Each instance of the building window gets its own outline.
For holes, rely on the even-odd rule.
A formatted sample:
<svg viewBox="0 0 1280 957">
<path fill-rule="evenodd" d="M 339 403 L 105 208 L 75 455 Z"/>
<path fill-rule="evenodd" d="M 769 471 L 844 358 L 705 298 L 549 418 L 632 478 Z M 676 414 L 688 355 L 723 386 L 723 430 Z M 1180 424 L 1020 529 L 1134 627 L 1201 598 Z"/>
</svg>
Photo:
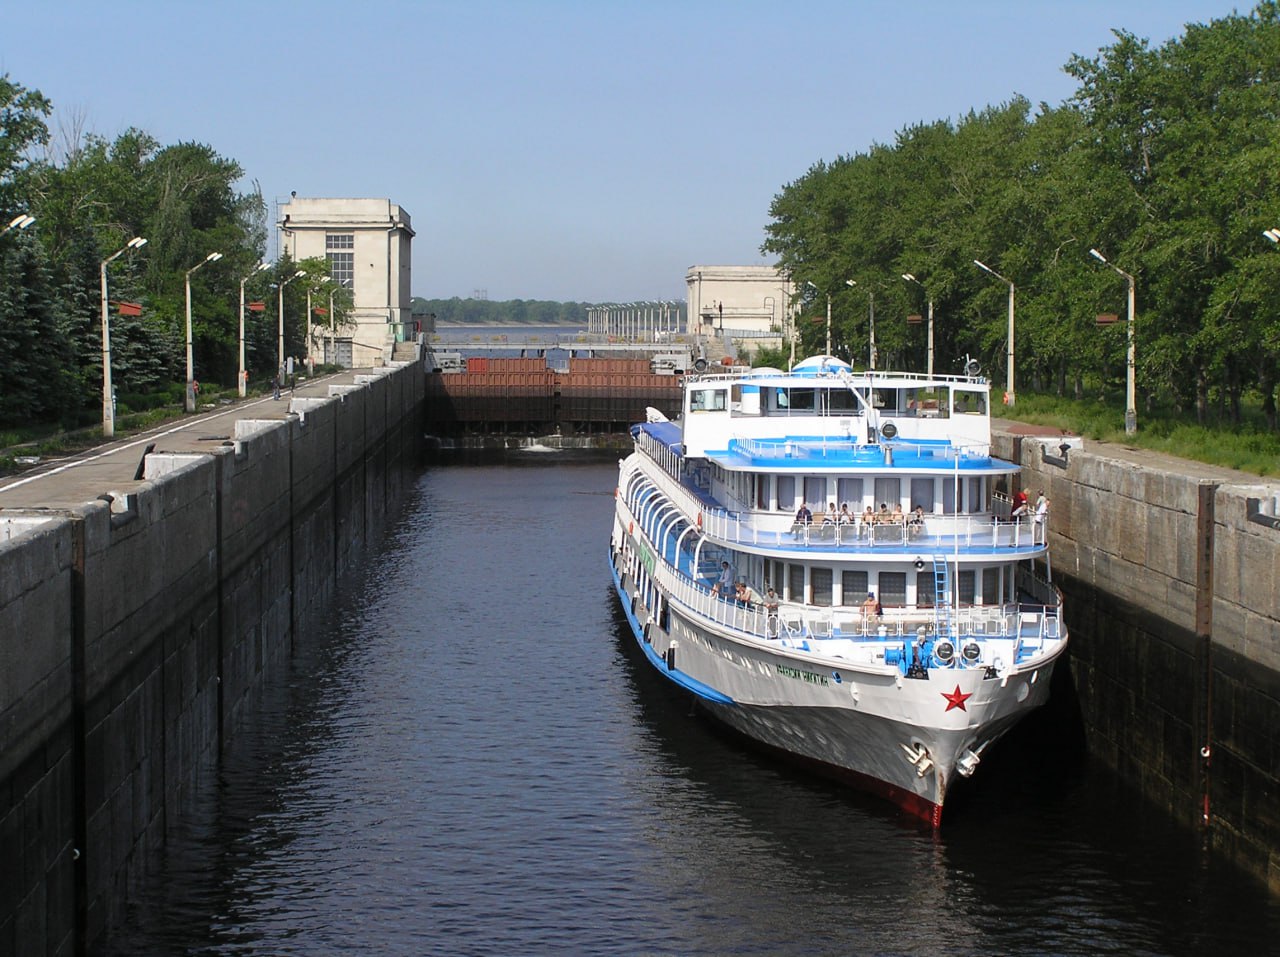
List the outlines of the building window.
<svg viewBox="0 0 1280 957">
<path fill-rule="evenodd" d="M 336 284 L 345 284 L 350 288 L 354 281 L 354 233 L 329 233 L 325 238 L 327 259 L 331 278 Z"/>
</svg>

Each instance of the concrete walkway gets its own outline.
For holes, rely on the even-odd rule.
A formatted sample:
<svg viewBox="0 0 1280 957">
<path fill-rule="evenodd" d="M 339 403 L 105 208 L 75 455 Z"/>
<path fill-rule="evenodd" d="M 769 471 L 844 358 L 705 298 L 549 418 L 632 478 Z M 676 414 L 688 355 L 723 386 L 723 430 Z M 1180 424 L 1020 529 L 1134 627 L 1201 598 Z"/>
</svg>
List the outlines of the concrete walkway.
<svg viewBox="0 0 1280 957">
<path fill-rule="evenodd" d="M 48 458 L 25 473 L 0 478 L 0 509 L 65 509 L 93 501 L 106 492 L 127 493 L 141 483 L 133 479 L 148 445 L 154 443 L 156 452 L 200 453 L 233 440 L 237 420 L 283 420 L 290 412 L 290 393 L 285 392 L 277 402 L 270 397 L 248 398 L 176 421 L 63 458 Z M 1238 484 L 1273 484 L 1275 477 L 1261 478 L 1252 474 L 1191 461 L 1158 452 L 1086 439 L 1085 448 L 1096 454 L 1198 478 Z M 352 385 L 357 375 L 369 375 L 385 370 L 353 369 L 299 383 L 292 395 L 315 398 L 328 397 L 330 385 Z M 992 429 L 1014 435 L 1044 436 L 1062 434 L 1014 420 L 992 418 Z"/>
<path fill-rule="evenodd" d="M 353 385 L 357 376 L 374 374 L 386 370 L 353 369 L 298 383 L 292 394 L 286 389 L 278 401 L 269 396 L 246 399 L 205 411 L 62 458 L 46 458 L 25 473 L 0 477 L 0 509 L 66 509 L 94 501 L 105 492 L 128 493 L 142 483 L 134 478 L 148 446 L 154 443 L 154 452 L 201 453 L 233 440 L 237 420 L 284 420 L 290 412 L 290 397 L 327 398 L 330 385 Z"/>
</svg>

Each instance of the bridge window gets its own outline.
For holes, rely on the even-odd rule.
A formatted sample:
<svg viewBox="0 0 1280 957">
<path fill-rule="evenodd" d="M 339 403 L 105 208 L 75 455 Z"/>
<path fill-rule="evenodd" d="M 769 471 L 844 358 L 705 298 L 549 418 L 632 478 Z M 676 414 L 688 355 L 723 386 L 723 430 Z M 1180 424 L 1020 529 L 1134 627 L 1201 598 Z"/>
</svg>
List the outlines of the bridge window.
<svg viewBox="0 0 1280 957">
<path fill-rule="evenodd" d="M 986 391 L 955 388 L 953 392 L 953 405 L 955 414 L 985 414 L 987 410 L 987 395 Z"/>
<path fill-rule="evenodd" d="M 872 403 L 874 407 L 886 413 L 897 413 L 899 393 L 896 388 L 874 388 Z"/>
<path fill-rule="evenodd" d="M 757 416 L 762 414 L 760 388 L 756 386 L 745 386 L 737 384 L 732 385 L 731 408 L 736 414 Z"/>
<path fill-rule="evenodd" d="M 726 389 L 703 389 L 690 391 L 690 411 L 694 412 L 705 411 L 724 411 L 727 407 Z"/>
<path fill-rule="evenodd" d="M 913 414 L 924 417 L 948 417 L 945 394 L 930 390 L 904 389 L 903 393 L 905 398 L 905 412 L 909 415 Z"/>
<path fill-rule="evenodd" d="M 855 413 L 861 410 L 852 392 L 846 389 L 827 390 L 827 408 L 829 414 L 835 415 Z"/>
<path fill-rule="evenodd" d="M 812 412 L 817 405 L 818 395 L 814 389 L 793 389 L 786 394 L 787 406 L 793 412 Z M 782 393 L 777 397 L 782 399 Z"/>
</svg>

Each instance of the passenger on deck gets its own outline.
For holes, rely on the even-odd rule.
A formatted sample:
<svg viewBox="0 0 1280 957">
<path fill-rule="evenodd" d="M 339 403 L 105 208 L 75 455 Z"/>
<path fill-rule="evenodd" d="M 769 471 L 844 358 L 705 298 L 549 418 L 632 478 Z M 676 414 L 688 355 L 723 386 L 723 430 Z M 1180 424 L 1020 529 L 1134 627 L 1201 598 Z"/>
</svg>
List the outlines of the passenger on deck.
<svg viewBox="0 0 1280 957">
<path fill-rule="evenodd" d="M 778 616 L 780 600 L 774 588 L 770 585 L 763 599 L 763 604 L 766 614 L 766 637 L 771 638 L 778 638 L 780 634 L 780 622 Z"/>
<path fill-rule="evenodd" d="M 862 605 L 862 611 L 864 622 L 869 623 L 874 622 L 880 613 L 880 605 L 876 598 L 874 592 L 868 592 L 867 596 Z"/>
<path fill-rule="evenodd" d="M 779 608 L 780 599 L 774 588 L 771 585 L 767 590 L 763 600 L 763 604 L 767 613 L 772 616 L 776 616 Z"/>
<path fill-rule="evenodd" d="M 908 522 L 908 530 L 912 538 L 918 537 L 924 530 L 924 514 L 922 506 L 917 505 L 913 511 Z"/>
<path fill-rule="evenodd" d="M 839 524 L 844 525 L 851 525 L 855 524 L 855 518 L 849 509 L 848 502 L 842 503 L 839 515 Z"/>
<path fill-rule="evenodd" d="M 806 504 L 802 504 L 798 510 L 794 519 L 792 529 L 793 537 L 799 535 L 804 529 L 804 528 L 812 523 L 813 519 L 812 513 Z"/>
<path fill-rule="evenodd" d="M 744 582 L 739 581 L 736 586 L 736 593 L 735 598 L 738 603 L 749 608 L 753 605 L 760 604 L 760 597 Z"/>
<path fill-rule="evenodd" d="M 1026 516 L 1028 512 L 1028 498 L 1025 492 L 1020 489 L 1016 494 L 1013 501 L 1013 507 L 1011 513 L 1011 518 L 1018 519 Z"/>
<path fill-rule="evenodd" d="M 861 520 L 862 525 L 869 526 L 875 523 L 875 515 L 872 508 L 869 504 L 862 513 Z"/>
<path fill-rule="evenodd" d="M 905 517 L 900 502 L 895 504 L 891 516 L 891 523 L 902 525 L 905 524 Z"/>
<path fill-rule="evenodd" d="M 719 578 L 712 590 L 712 595 L 722 596 L 727 598 L 732 590 L 734 581 L 732 571 L 728 562 L 724 561 L 722 564 L 722 570 Z"/>
<path fill-rule="evenodd" d="M 1043 491 L 1041 491 L 1038 498 L 1033 521 L 1038 526 L 1043 527 L 1047 521 L 1047 517 L 1050 505 L 1049 499 L 1045 497 Z"/>
<path fill-rule="evenodd" d="M 835 503 L 830 503 L 822 520 L 824 524 L 836 524 L 838 520 L 839 516 L 836 508 Z"/>
<path fill-rule="evenodd" d="M 892 518 L 886 503 L 881 503 L 878 513 L 876 515 L 876 524 L 887 524 L 891 522 Z"/>
</svg>

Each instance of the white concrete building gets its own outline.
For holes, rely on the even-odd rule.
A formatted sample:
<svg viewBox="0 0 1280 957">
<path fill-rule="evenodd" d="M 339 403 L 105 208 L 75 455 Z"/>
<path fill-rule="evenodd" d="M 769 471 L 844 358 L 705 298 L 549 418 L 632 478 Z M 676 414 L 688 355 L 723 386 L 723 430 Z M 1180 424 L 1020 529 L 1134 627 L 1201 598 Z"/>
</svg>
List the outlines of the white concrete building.
<svg viewBox="0 0 1280 957">
<path fill-rule="evenodd" d="M 791 302 L 793 287 L 789 279 L 773 266 L 694 265 L 686 273 L 689 333 L 734 340 L 746 351 L 753 351 L 761 345 L 776 347 L 789 340 L 794 324 Z"/>
<path fill-rule="evenodd" d="M 407 211 L 385 199 L 335 198 L 294 198 L 279 206 L 280 251 L 296 261 L 313 257 L 327 258 L 330 277 L 353 291 L 351 319 L 336 340 L 336 356 L 324 356 L 325 360 L 349 367 L 370 367 L 384 364 L 389 358 L 395 342 L 413 338 L 414 331 L 411 316 L 411 242 L 414 234 Z M 316 348 L 320 353 L 329 351 L 328 336 L 320 336 Z"/>
</svg>

